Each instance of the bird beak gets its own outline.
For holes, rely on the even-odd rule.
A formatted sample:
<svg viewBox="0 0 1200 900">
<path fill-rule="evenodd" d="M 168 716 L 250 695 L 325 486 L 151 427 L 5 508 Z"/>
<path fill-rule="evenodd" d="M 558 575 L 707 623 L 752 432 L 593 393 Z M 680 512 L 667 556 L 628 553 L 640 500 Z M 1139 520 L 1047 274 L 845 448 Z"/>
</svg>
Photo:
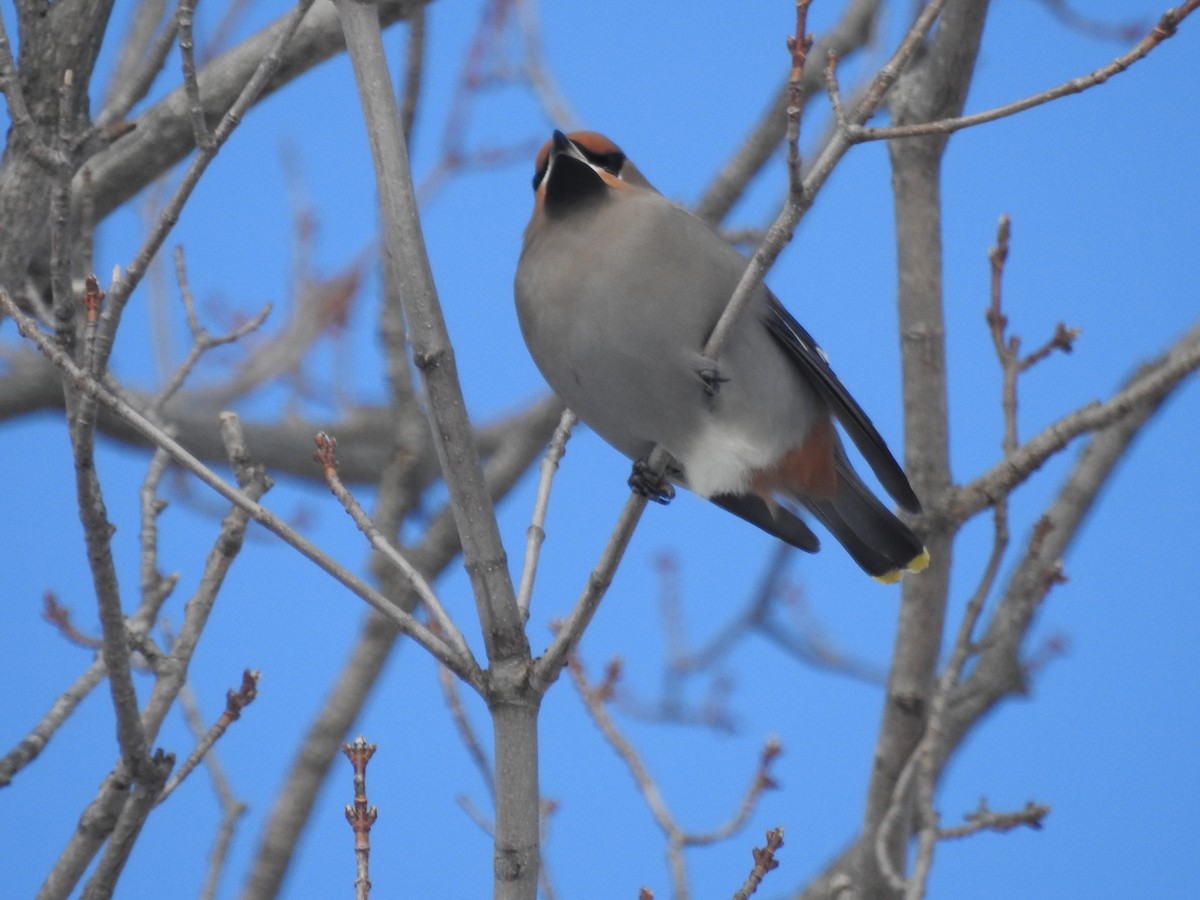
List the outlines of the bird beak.
<svg viewBox="0 0 1200 900">
<path fill-rule="evenodd" d="M 594 169 L 595 167 L 569 137 L 561 131 L 557 129 L 553 131 L 550 158 L 551 166 L 556 158 L 560 156 L 569 156 L 582 162 Z"/>
</svg>

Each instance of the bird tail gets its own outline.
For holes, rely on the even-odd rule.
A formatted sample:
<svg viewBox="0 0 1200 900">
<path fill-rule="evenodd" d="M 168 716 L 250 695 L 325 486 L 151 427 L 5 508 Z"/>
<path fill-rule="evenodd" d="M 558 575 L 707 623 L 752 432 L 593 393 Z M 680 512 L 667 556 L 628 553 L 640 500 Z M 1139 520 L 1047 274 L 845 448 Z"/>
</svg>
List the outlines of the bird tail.
<svg viewBox="0 0 1200 900">
<path fill-rule="evenodd" d="M 758 495 L 748 494 L 719 494 L 708 498 L 715 504 L 796 548 L 811 553 L 816 553 L 820 545 L 818 538 L 800 518 L 778 504 L 769 504 Z"/>
<path fill-rule="evenodd" d="M 922 571 L 929 564 L 929 555 L 920 538 L 875 497 L 840 453 L 836 462 L 837 476 L 837 492 L 830 498 L 804 496 L 795 498 L 827 528 L 862 569 L 877 580 L 886 583 L 895 583 L 906 572 Z"/>
</svg>

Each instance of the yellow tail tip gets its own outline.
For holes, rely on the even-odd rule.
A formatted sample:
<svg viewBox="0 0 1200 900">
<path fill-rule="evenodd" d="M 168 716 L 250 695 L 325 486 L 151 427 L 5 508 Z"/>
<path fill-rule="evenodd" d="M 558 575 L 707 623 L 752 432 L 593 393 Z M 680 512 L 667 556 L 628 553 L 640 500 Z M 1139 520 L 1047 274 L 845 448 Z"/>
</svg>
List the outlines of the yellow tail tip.
<svg viewBox="0 0 1200 900">
<path fill-rule="evenodd" d="M 929 565 L 930 555 L 927 549 L 923 548 L 921 553 L 901 569 L 896 569 L 877 576 L 871 576 L 877 581 L 884 584 L 894 584 L 900 581 L 904 574 L 910 572 L 914 573 L 922 571 Z"/>
</svg>

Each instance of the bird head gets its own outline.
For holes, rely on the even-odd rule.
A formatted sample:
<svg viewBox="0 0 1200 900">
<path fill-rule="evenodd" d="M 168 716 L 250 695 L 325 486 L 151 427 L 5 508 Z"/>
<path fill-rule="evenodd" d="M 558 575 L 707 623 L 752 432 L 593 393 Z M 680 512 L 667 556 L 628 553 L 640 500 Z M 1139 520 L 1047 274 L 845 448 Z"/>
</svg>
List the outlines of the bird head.
<svg viewBox="0 0 1200 900">
<path fill-rule="evenodd" d="M 567 214 L 603 200 L 611 190 L 654 189 L 617 145 L 605 136 L 591 131 L 579 131 L 568 134 L 555 130 L 552 138 L 544 143 L 537 154 L 533 181 L 536 209 L 543 209 L 551 216 Z"/>
</svg>

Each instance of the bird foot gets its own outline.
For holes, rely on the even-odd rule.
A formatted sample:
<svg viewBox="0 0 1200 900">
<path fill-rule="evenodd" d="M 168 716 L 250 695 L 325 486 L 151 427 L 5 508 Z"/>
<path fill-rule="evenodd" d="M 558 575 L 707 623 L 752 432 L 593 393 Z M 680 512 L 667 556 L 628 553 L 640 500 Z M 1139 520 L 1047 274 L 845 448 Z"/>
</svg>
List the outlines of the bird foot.
<svg viewBox="0 0 1200 900">
<path fill-rule="evenodd" d="M 646 460 L 642 459 L 635 461 L 628 481 L 629 487 L 640 496 L 662 505 L 667 505 L 675 497 L 675 489 L 663 475 L 657 475 L 650 470 Z"/>
</svg>

